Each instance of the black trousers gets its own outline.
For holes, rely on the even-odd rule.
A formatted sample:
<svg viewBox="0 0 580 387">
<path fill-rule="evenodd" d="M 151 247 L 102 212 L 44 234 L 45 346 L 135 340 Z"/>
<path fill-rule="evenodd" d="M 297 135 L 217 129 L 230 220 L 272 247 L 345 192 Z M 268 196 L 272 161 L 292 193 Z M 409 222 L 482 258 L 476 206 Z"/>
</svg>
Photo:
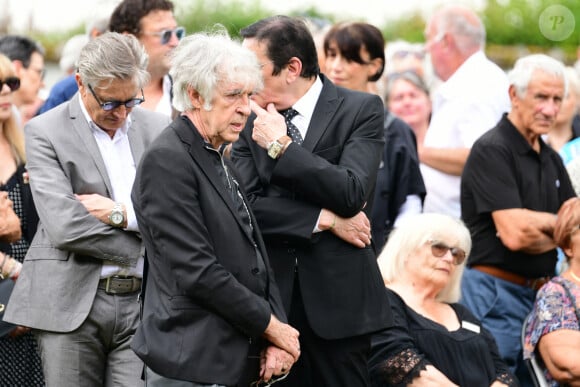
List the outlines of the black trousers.
<svg viewBox="0 0 580 387">
<path fill-rule="evenodd" d="M 367 366 L 367 362 L 370 352 L 370 335 L 364 335 L 332 340 L 323 339 L 314 333 L 309 324 L 305 311 L 297 273 L 296 275 L 293 292 L 289 323 L 300 332 L 301 355 L 298 361 L 292 368 L 287 378 L 275 384 L 280 387 L 361 387 L 370 385 Z"/>
</svg>

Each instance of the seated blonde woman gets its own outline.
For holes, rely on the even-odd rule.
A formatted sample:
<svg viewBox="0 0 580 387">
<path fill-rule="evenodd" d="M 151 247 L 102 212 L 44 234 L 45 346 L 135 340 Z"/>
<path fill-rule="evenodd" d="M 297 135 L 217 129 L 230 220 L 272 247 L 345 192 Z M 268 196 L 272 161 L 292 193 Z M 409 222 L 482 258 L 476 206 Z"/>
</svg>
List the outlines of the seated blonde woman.
<svg viewBox="0 0 580 387">
<path fill-rule="evenodd" d="M 394 324 L 373 337 L 369 366 L 372 386 L 494 386 L 518 386 L 518 382 L 500 357 L 493 337 L 465 307 L 457 303 L 460 296 L 460 281 L 471 246 L 470 233 L 461 221 L 446 215 L 427 213 L 409 218 L 392 233 L 378 260 L 392 309 Z"/>
<path fill-rule="evenodd" d="M 574 198 L 566 202 L 559 211 L 556 229 L 562 231 L 556 234 L 556 240 L 566 255 L 568 267 L 562 274 L 553 278 L 538 291 L 533 310 L 528 319 L 524 347 L 524 358 L 530 358 L 534 352 L 540 355 L 540 362 L 544 369 L 544 374 L 550 386 L 580 386 L 580 316 L 580 227 L 580 199 Z"/>
</svg>

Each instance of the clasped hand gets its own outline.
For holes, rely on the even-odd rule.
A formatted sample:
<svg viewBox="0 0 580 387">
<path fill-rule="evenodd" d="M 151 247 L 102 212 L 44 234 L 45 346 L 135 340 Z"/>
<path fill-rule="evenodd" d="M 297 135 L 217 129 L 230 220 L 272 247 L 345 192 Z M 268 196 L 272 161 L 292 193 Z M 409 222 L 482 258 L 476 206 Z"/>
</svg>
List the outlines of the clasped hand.
<svg viewBox="0 0 580 387">
<path fill-rule="evenodd" d="M 89 213 L 98 219 L 105 224 L 109 224 L 109 216 L 113 207 L 114 207 L 115 203 L 112 199 L 96 194 L 84 194 L 80 195 L 75 195 L 76 199 L 86 208 Z"/>
<path fill-rule="evenodd" d="M 332 216 L 331 226 L 327 229 L 343 240 L 357 247 L 363 248 L 371 244 L 371 229 L 370 222 L 366 214 L 362 211 L 361 211 L 351 218 L 343 218 L 335 214 L 328 210 L 324 209 L 322 215 L 327 219 Z"/>
<path fill-rule="evenodd" d="M 0 191 L 0 240 L 4 241 L 8 243 L 14 243 L 22 238 L 20 221 L 13 209 L 13 202 L 8 197 L 8 193 L 5 191 Z"/>
<path fill-rule="evenodd" d="M 300 355 L 300 351 L 299 332 L 289 325 L 281 322 L 272 314 L 270 321 L 263 335 L 265 339 L 269 341 L 272 345 L 268 346 L 261 354 L 260 371 L 260 376 L 261 380 L 266 381 L 270 380 L 272 376 L 286 374 L 298 359 Z"/>
</svg>

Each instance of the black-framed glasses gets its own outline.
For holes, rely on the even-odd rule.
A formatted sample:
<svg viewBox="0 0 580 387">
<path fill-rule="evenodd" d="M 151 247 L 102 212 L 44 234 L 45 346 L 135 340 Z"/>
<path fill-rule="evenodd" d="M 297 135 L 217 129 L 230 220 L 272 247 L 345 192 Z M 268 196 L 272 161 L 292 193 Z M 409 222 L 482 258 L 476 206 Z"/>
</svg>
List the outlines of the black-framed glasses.
<svg viewBox="0 0 580 387">
<path fill-rule="evenodd" d="M 176 34 L 175 35 L 179 41 L 180 40 L 185 36 L 185 28 L 180 26 L 181 27 L 177 27 L 174 29 L 166 29 L 156 32 L 143 32 L 144 34 L 149 35 L 159 36 L 161 39 L 161 44 L 164 45 L 168 43 L 171 40 L 172 34 Z"/>
<path fill-rule="evenodd" d="M 5 84 L 10 88 L 11 92 L 13 92 L 19 89 L 20 87 L 20 79 L 17 77 L 7 77 L 6 79 L 2 80 L 0 80 L 0 92 Z"/>
<path fill-rule="evenodd" d="M 449 250 L 452 256 L 454 265 L 460 265 L 464 262 L 466 258 L 466 254 L 464 250 L 460 248 L 456 247 L 451 247 L 444 243 L 440 241 L 436 240 L 429 240 L 428 243 L 430 244 L 432 253 L 434 257 L 440 258 L 444 257 Z"/>
<path fill-rule="evenodd" d="M 93 89 L 91 85 L 88 85 L 88 88 L 95 99 L 103 110 L 107 111 L 111 111 L 123 105 L 128 109 L 132 108 L 139 105 L 145 101 L 143 91 L 141 88 L 142 98 L 134 98 L 124 101 L 118 101 L 116 100 L 103 102 L 98 98 Z"/>
</svg>

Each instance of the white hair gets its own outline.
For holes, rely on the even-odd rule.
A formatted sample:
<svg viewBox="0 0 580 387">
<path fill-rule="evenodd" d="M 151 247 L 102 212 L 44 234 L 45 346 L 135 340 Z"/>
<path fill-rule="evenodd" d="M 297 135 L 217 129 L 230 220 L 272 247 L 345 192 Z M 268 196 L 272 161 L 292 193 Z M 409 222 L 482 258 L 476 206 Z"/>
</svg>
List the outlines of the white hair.
<svg viewBox="0 0 580 387">
<path fill-rule="evenodd" d="M 193 109 L 187 88 L 192 88 L 198 92 L 205 102 L 204 109 L 211 110 L 211 102 L 219 82 L 236 83 L 241 83 L 255 91 L 261 90 L 263 83 L 260 65 L 254 53 L 244 47 L 238 42 L 233 41 L 224 31 L 212 34 L 204 33 L 197 33 L 183 38 L 173 52 L 170 74 L 173 80 L 173 105 L 175 109 L 182 112 Z"/>
<path fill-rule="evenodd" d="M 418 249 L 430 240 L 435 239 L 454 238 L 457 242 L 457 247 L 462 248 L 468 257 L 471 250 L 471 239 L 469 231 L 462 221 L 451 216 L 435 213 L 423 213 L 405 219 L 397 228 L 392 231 L 386 244 L 377 261 L 385 284 L 391 283 L 401 276 L 405 269 L 405 260 L 413 259 Z M 437 295 L 437 299 L 443 302 L 457 302 L 460 297 L 460 284 L 466 261 L 457 266 L 445 288 Z"/>
<path fill-rule="evenodd" d="M 561 79 L 564 85 L 564 98 L 567 94 L 568 90 L 568 83 L 564 65 L 559 61 L 543 54 L 531 54 L 518 59 L 515 63 L 514 67 L 508 74 L 509 84 L 514 86 L 518 97 L 523 98 L 527 91 L 530 82 L 534 74 L 538 71 L 548 74 Z"/>
</svg>

